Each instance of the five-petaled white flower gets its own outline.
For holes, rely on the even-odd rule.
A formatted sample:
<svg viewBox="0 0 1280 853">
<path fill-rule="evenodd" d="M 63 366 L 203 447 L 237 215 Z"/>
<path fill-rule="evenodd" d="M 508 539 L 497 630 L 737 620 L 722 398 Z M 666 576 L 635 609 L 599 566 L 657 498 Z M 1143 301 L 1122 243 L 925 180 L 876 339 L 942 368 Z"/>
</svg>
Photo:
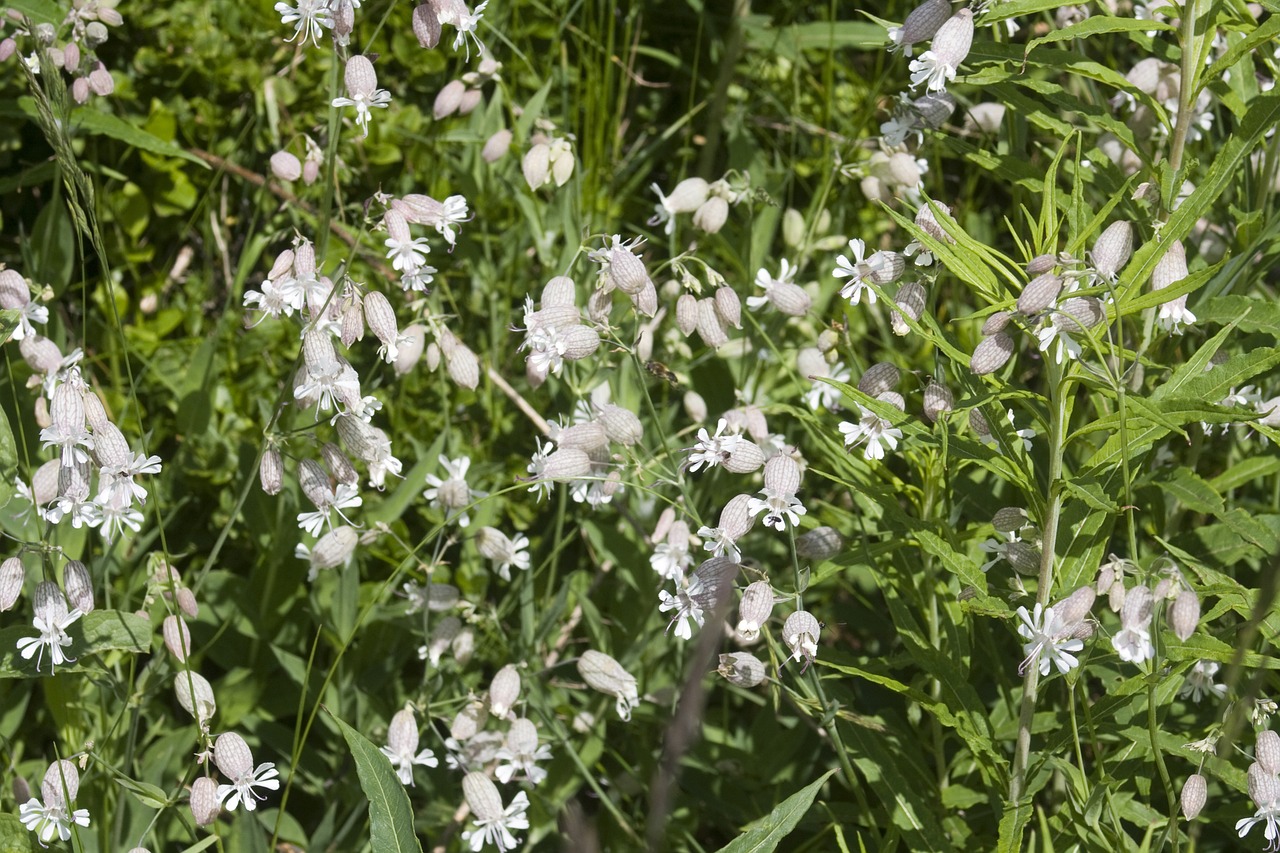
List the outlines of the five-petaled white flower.
<svg viewBox="0 0 1280 853">
<path fill-rule="evenodd" d="M 843 435 L 846 447 L 850 449 L 865 441 L 864 459 L 869 460 L 882 460 L 885 456 L 885 449 L 894 450 L 902 436 L 901 430 L 893 427 L 892 423 L 859 403 L 858 407 L 861 413 L 861 420 L 857 423 L 842 421 L 838 428 Z"/>
<path fill-rule="evenodd" d="M 1042 676 L 1047 676 L 1052 666 L 1056 666 L 1059 672 L 1064 674 L 1078 665 L 1079 661 L 1073 653 L 1083 650 L 1083 641 L 1072 637 L 1071 626 L 1064 626 L 1053 607 L 1043 607 L 1041 603 L 1036 603 L 1032 614 L 1023 606 L 1018 607 L 1017 614 L 1023 622 L 1018 627 L 1018 633 L 1028 641 L 1023 648 L 1025 657 L 1019 668 L 1019 674 L 1023 674 L 1030 666 L 1037 665 Z"/>
<path fill-rule="evenodd" d="M 668 624 L 668 632 L 674 625 L 676 637 L 687 640 L 692 636 L 692 623 L 696 623 L 700 627 L 704 624 L 703 608 L 690 595 L 690 588 L 678 589 L 674 595 L 664 590 L 659 592 L 660 603 L 659 608 L 660 612 L 676 611 Z M 676 581 L 679 586 L 681 581 Z"/>
<path fill-rule="evenodd" d="M 747 509 L 753 516 L 764 512 L 763 523 L 779 531 L 786 531 L 788 522 L 793 529 L 798 525 L 799 517 L 808 512 L 796 495 L 766 488 L 759 493 L 764 498 L 754 497 L 749 501 Z"/>
<path fill-rule="evenodd" d="M 711 434 L 704 428 L 698 429 L 698 443 L 687 450 L 688 455 L 683 466 L 687 470 L 695 472 L 699 471 L 703 465 L 710 467 L 723 464 L 742 440 L 741 435 L 734 433 L 724 434 L 729 423 L 722 417 L 718 422 L 715 432 Z"/>
<path fill-rule="evenodd" d="M 515 848 L 519 843 L 511 829 L 529 829 L 529 822 L 525 814 L 529 804 L 527 796 L 523 791 L 516 794 L 509 805 L 503 809 L 500 795 L 491 780 L 482 773 L 472 771 L 463 779 L 463 789 L 475 822 L 475 829 L 462 832 L 462 837 L 474 853 L 478 853 L 486 844 L 493 844 L 502 853 Z"/>
<path fill-rule="evenodd" d="M 1178 693 L 1179 698 L 1189 698 L 1194 702 L 1199 702 L 1203 696 L 1212 696 L 1220 698 L 1226 695 L 1227 689 L 1226 685 L 1215 683 L 1214 678 L 1221 666 L 1216 661 L 1200 660 L 1193 665 L 1192 669 L 1187 672 L 1184 682 Z"/>
<path fill-rule="evenodd" d="M 310 39 L 319 47 L 319 40 L 323 32 L 323 28 L 332 28 L 333 20 L 329 0 L 300 0 L 294 5 L 282 1 L 275 4 L 275 11 L 281 15 L 283 24 L 295 24 L 294 35 L 287 40 L 291 41 L 301 34 L 303 43 Z"/>
<path fill-rule="evenodd" d="M 368 123 L 371 117 L 371 108 L 385 108 L 389 105 L 391 98 L 389 91 L 376 87 L 376 75 L 371 62 L 366 56 L 356 54 L 350 57 L 347 62 L 345 77 L 347 96 L 335 98 L 330 104 L 334 107 L 354 106 L 357 111 L 356 123 L 362 128 L 362 136 L 368 136 Z"/>
<path fill-rule="evenodd" d="M 19 807 L 19 817 L 22 824 L 30 831 L 36 833 L 42 846 L 46 846 L 56 836 L 61 842 L 71 839 L 71 824 L 83 827 L 88 827 L 90 823 L 89 811 L 85 808 L 77 809 L 69 814 L 66 805 L 60 802 L 54 802 L 44 806 L 37 798 L 33 797 Z"/>
<path fill-rule="evenodd" d="M 41 669 L 44 649 L 49 648 L 51 656 L 51 674 L 56 672 L 56 665 L 75 661 L 64 654 L 63 649 L 71 645 L 72 641 L 65 630 L 83 615 L 79 609 L 68 610 L 66 601 L 61 592 L 55 588 L 52 595 L 42 596 L 38 595 L 34 627 L 40 632 L 39 636 L 19 638 L 16 645 L 24 659 L 30 660 L 33 656 L 37 656 L 37 672 Z"/>
<path fill-rule="evenodd" d="M 852 263 L 845 255 L 838 256 L 836 263 L 837 267 L 833 274 L 837 278 L 848 278 L 849 280 L 842 288 L 840 292 L 841 297 L 849 300 L 852 305 L 858 305 L 864 294 L 869 304 L 874 304 L 877 299 L 875 292 L 863 280 L 872 276 L 886 266 L 888 259 L 884 253 L 876 252 L 864 260 L 865 242 L 860 239 L 851 239 L 848 245 L 853 257 Z"/>
<path fill-rule="evenodd" d="M 254 767 L 251 752 L 244 740 L 237 734 L 228 732 L 218 736 L 214 748 L 214 758 L 221 773 L 231 780 L 230 784 L 220 784 L 217 789 L 217 797 L 220 804 L 229 811 L 233 811 L 242 803 L 247 811 L 256 810 L 257 800 L 266 798 L 257 794 L 255 787 L 278 791 L 280 783 L 274 763 L 266 762 Z"/>
<path fill-rule="evenodd" d="M 1253 817 L 1240 819 L 1236 824 L 1235 828 L 1240 838 L 1244 838 L 1258 822 L 1264 823 L 1264 837 L 1268 843 L 1264 850 L 1273 851 L 1280 849 L 1280 825 L 1276 822 L 1280 815 L 1280 800 L 1272 800 L 1271 802 L 1259 805 Z"/>
</svg>

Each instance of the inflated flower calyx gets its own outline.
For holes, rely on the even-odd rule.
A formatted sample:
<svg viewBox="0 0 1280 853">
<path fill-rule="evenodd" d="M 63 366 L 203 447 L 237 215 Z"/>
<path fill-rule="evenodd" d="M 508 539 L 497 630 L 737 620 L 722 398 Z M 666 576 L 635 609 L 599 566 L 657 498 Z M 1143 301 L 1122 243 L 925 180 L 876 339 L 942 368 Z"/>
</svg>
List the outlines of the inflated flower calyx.
<svg viewBox="0 0 1280 853">
<path fill-rule="evenodd" d="M 764 663 L 748 652 L 735 652 L 720 655 L 717 672 L 732 684 L 745 688 L 755 687 L 764 681 L 767 673 Z"/>
<path fill-rule="evenodd" d="M 936 381 L 931 383 L 924 389 L 922 406 L 925 417 L 932 422 L 936 421 L 954 408 L 954 395 L 946 385 Z"/>
<path fill-rule="evenodd" d="M 1180 800 L 1181 809 L 1185 819 L 1189 821 L 1196 818 L 1207 802 L 1207 782 L 1204 776 L 1197 773 L 1188 777 L 1181 791 Z"/>
<path fill-rule="evenodd" d="M 873 365 L 864 372 L 857 385 L 857 389 L 870 396 L 877 396 L 896 387 L 900 379 L 900 372 L 895 365 L 885 362 L 880 362 Z"/>
<path fill-rule="evenodd" d="M 1054 304 L 1063 288 L 1063 278 L 1052 273 L 1043 273 L 1028 283 L 1018 298 L 1017 305 L 1018 311 L 1026 316 L 1032 316 L 1039 313 Z"/>
<path fill-rule="evenodd" d="M 1005 329 L 1009 322 L 1012 316 L 1011 312 L 1005 311 L 999 311 L 989 316 L 985 322 L 981 330 L 981 334 L 985 336 L 995 335 Z"/>
<path fill-rule="evenodd" d="M 949 0 L 925 0 L 908 15 L 901 28 L 890 29 L 890 36 L 896 47 L 907 49 L 907 55 L 910 56 L 910 46 L 933 38 L 940 28 L 951 16 L 951 8 Z"/>
<path fill-rule="evenodd" d="M 760 629 L 769 619 L 774 603 L 774 595 L 771 585 L 766 581 L 755 581 L 744 590 L 739 609 L 739 620 L 736 630 L 745 642 L 753 642 L 760 637 Z"/>
<path fill-rule="evenodd" d="M 1099 237 L 1093 247 L 1090 257 L 1096 272 L 1104 279 L 1114 281 L 1119 271 L 1128 263 L 1133 251 L 1133 227 L 1127 220 L 1120 220 L 1111 224 Z"/>
<path fill-rule="evenodd" d="M 975 349 L 971 360 L 970 367 L 973 374 L 979 376 L 991 374 L 1003 367 L 1011 358 L 1014 347 L 1013 339 L 1007 334 L 1002 331 L 982 340 Z"/>
<path fill-rule="evenodd" d="M 917 282 L 911 282 L 901 286 L 894 298 L 894 303 L 896 307 L 891 316 L 891 324 L 894 334 L 905 337 L 910 331 L 910 327 L 905 318 L 913 322 L 919 321 L 924 309 L 926 300 L 926 293 L 923 285 Z"/>
<path fill-rule="evenodd" d="M 1199 598 L 1192 589 L 1182 589 L 1168 609 L 1166 619 L 1169 626 L 1176 636 L 1182 641 L 1188 640 L 1195 631 L 1200 619 L 1201 609 Z M 1280 773 L 1280 761 L 1278 761 L 1275 772 Z M 1280 743 L 1278 743 L 1277 755 L 1280 759 Z"/>
</svg>

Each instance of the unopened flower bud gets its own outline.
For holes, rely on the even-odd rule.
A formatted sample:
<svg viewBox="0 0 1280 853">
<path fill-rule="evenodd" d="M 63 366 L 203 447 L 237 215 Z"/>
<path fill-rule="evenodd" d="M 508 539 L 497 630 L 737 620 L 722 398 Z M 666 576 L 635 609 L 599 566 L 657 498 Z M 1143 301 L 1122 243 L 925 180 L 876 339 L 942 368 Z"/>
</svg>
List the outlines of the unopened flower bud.
<svg viewBox="0 0 1280 853">
<path fill-rule="evenodd" d="M 827 526 L 819 526 L 797 537 L 795 541 L 797 555 L 804 559 L 818 561 L 829 559 L 837 555 L 844 548 L 844 539 L 834 528 Z"/>
<path fill-rule="evenodd" d="M 500 719 L 505 719 L 519 697 L 521 682 L 519 672 L 515 666 L 508 664 L 498 671 L 491 683 L 489 691 L 489 708 L 492 715 Z"/>
<path fill-rule="evenodd" d="M 608 655 L 594 650 L 587 650 L 579 659 L 577 665 L 579 673 L 588 686 L 597 691 L 613 696 L 617 699 L 617 711 L 623 720 L 629 720 L 631 710 L 638 702 L 638 692 L 636 679 L 630 674 L 614 659 Z"/>
<path fill-rule="evenodd" d="M 1133 251 L 1133 232 L 1131 224 L 1125 220 L 1120 220 L 1111 224 L 1099 237 L 1093 247 L 1090 257 L 1096 272 L 1105 279 L 1114 281 L 1119 271 L 1128 263 Z"/>
<path fill-rule="evenodd" d="M 697 208 L 693 218 L 693 224 L 695 228 L 709 234 L 714 234 L 719 232 L 726 222 L 729 210 L 728 201 L 718 196 L 713 196 Z"/>
<path fill-rule="evenodd" d="M 935 422 L 954 408 L 954 396 L 948 387 L 940 382 L 932 382 L 924 389 L 922 406 L 925 417 L 929 420 Z"/>
<path fill-rule="evenodd" d="M 196 825 L 202 827 L 211 825 L 217 818 L 221 811 L 220 801 L 217 793 L 218 785 L 214 778 L 201 776 L 191 784 L 190 806 Z"/>
<path fill-rule="evenodd" d="M 287 151 L 278 151 L 270 157 L 270 167 L 273 174 L 277 179 L 284 181 L 296 181 L 302 176 L 302 165 L 298 157 Z"/>
<path fill-rule="evenodd" d="M 951 16 L 951 7 L 948 0 L 925 0 L 907 16 L 900 30 L 890 32 L 893 41 L 897 47 L 908 48 L 912 45 L 934 38 L 940 28 Z"/>
<path fill-rule="evenodd" d="M 1170 606 L 1166 617 L 1170 628 L 1179 639 L 1185 642 L 1195 631 L 1199 621 L 1201 609 L 1199 598 L 1192 589 L 1183 589 Z M 1280 761 L 1273 772 L 1280 773 Z M 1280 749 L 1280 740 L 1277 747 Z"/>
<path fill-rule="evenodd" d="M 546 143 L 537 143 L 532 146 L 522 159 L 522 173 L 530 189 L 536 190 L 545 185 L 550 178 L 550 149 Z"/>
<path fill-rule="evenodd" d="M 193 592 L 188 588 L 184 587 L 179 589 L 175 595 L 175 599 L 181 611 L 189 618 L 193 619 L 198 618 L 199 612 L 198 604 Z"/>
<path fill-rule="evenodd" d="M 481 157 L 488 163 L 493 163 L 505 156 L 509 150 L 512 140 L 512 132 L 504 128 L 497 131 L 486 140 L 481 152 Z"/>
<path fill-rule="evenodd" d="M 179 663 L 185 662 L 191 650 L 191 637 L 185 621 L 174 614 L 166 617 L 162 625 L 162 635 L 166 647 Z"/>
<path fill-rule="evenodd" d="M 1207 801 L 1207 782 L 1204 776 L 1197 773 L 1188 777 L 1181 792 L 1180 800 L 1182 812 L 1186 821 L 1194 820 L 1202 810 Z"/>
<path fill-rule="evenodd" d="M 0 612 L 7 611 L 14 606 L 20 594 L 25 578 L 25 569 L 20 559 L 15 556 L 4 560 L 0 565 Z"/>
<path fill-rule="evenodd" d="M 1273 809 L 1280 800 L 1280 778 L 1256 761 L 1249 766 L 1247 774 L 1247 788 L 1250 798 L 1258 809 Z"/>
<path fill-rule="evenodd" d="M 469 390 L 473 390 L 478 386 L 480 373 L 478 359 L 472 350 L 459 342 L 449 354 L 445 356 L 446 369 L 451 379 L 458 385 Z"/>
<path fill-rule="evenodd" d="M 697 301 L 698 316 L 696 329 L 703 343 L 709 347 L 716 349 L 728 343 L 729 340 L 724 322 L 716 308 L 714 299 L 707 297 Z"/>
<path fill-rule="evenodd" d="M 174 688 L 180 706 L 202 723 L 209 721 L 216 711 L 216 703 L 211 685 L 204 677 L 195 672 L 182 671 L 175 675 Z"/>
<path fill-rule="evenodd" d="M 1054 304 L 1063 287 L 1063 281 L 1061 277 L 1050 273 L 1044 273 L 1029 282 L 1023 290 L 1017 301 L 1017 307 L 1019 312 L 1026 316 L 1031 316 L 1037 314 Z"/>
<path fill-rule="evenodd" d="M 1096 598 L 1096 593 L 1091 586 L 1086 585 L 1079 588 L 1057 604 L 1053 608 L 1063 626 L 1070 627 L 1083 620 L 1088 616 Z"/>
<path fill-rule="evenodd" d="M 597 413 L 597 418 L 603 427 L 609 440 L 624 446 L 633 446 L 643 439 L 643 426 L 637 415 L 629 410 L 612 404 L 606 404 L 599 407 Z"/>
<path fill-rule="evenodd" d="M 989 316 L 985 322 L 981 330 L 981 334 L 985 336 L 993 335 L 1000 332 L 1007 326 L 1012 315 L 1009 311 L 1000 311 Z"/>
<path fill-rule="evenodd" d="M 458 111 L 466 88 L 460 80 L 453 80 L 448 83 L 440 90 L 435 99 L 433 107 L 433 115 L 436 120 L 442 119 Z"/>
<path fill-rule="evenodd" d="M 716 289 L 714 295 L 714 301 L 717 313 L 726 325 L 741 329 L 741 303 L 737 293 L 731 287 L 723 286 Z"/>
<path fill-rule="evenodd" d="M 1026 510 L 1018 507 L 1004 507 L 997 511 L 993 517 L 992 524 L 996 531 L 1007 534 L 1017 532 L 1028 524 L 1028 516 Z"/>
<path fill-rule="evenodd" d="M 756 443 L 743 439 L 737 442 L 722 464 L 725 469 L 731 473 L 742 474 L 751 473 L 759 469 L 765 462 L 765 457 L 763 452 Z"/>
<path fill-rule="evenodd" d="M 682 402 L 686 414 L 689 419 L 696 423 L 706 422 L 709 413 L 707 404 L 700 394 L 695 391 L 686 391 L 682 398 Z"/>
</svg>

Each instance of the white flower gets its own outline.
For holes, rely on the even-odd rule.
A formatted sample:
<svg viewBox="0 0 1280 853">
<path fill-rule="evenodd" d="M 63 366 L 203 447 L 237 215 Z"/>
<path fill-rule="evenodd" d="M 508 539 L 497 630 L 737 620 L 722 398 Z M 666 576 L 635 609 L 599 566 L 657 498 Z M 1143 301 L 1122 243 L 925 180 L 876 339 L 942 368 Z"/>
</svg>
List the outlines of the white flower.
<svg viewBox="0 0 1280 853">
<path fill-rule="evenodd" d="M 274 10 L 281 15 L 283 24 L 295 23 L 294 35 L 288 41 L 302 34 L 304 43 L 309 37 L 317 47 L 324 28 L 332 28 L 333 24 L 332 14 L 329 5 L 329 0 L 298 0 L 295 6 L 285 2 L 277 2 Z"/>
<path fill-rule="evenodd" d="M 957 68 L 945 58 L 940 56 L 932 50 L 924 52 L 918 59 L 913 59 L 909 66 L 911 74 L 911 87 L 914 91 L 920 84 L 925 84 L 927 92 L 938 92 L 945 91 L 947 83 L 955 79 Z"/>
<path fill-rule="evenodd" d="M 1159 305 L 1157 324 L 1163 329 L 1177 335 L 1183 334 L 1183 327 L 1195 324 L 1197 317 L 1186 308 L 1186 295 Z"/>
<path fill-rule="evenodd" d="M 60 592 L 44 606 L 37 608 L 37 612 L 33 620 L 34 627 L 40 632 L 39 636 L 19 638 L 16 645 L 24 660 L 30 660 L 33 656 L 37 656 L 37 673 L 41 668 L 44 648 L 48 647 L 51 654 L 51 674 L 56 673 L 56 665 L 75 661 L 64 654 L 63 649 L 71 645 L 72 640 L 66 633 L 66 629 L 83 615 L 79 608 L 68 611 L 65 599 Z"/>
<path fill-rule="evenodd" d="M 78 809 L 68 815 L 66 805 L 60 802 L 44 806 L 38 799 L 33 797 L 19 807 L 20 822 L 30 831 L 36 833 L 42 846 L 46 846 L 56 836 L 61 842 L 71 839 L 71 824 L 83 827 L 88 827 L 90 823 L 90 816 L 87 809 Z"/>
<path fill-rule="evenodd" d="M 1030 427 L 1022 429 L 1017 429 L 1012 409 L 1007 409 L 1007 419 L 1009 423 L 1014 429 L 1016 436 L 1022 440 L 1023 449 L 1029 453 L 1032 448 L 1032 441 L 1037 435 L 1036 431 Z M 985 435 L 980 435 L 980 440 L 987 445 L 998 449 L 998 442 L 993 432 Z"/>
<path fill-rule="evenodd" d="M 712 435 L 704 428 L 698 429 L 698 443 L 687 450 L 688 455 L 684 463 L 686 470 L 698 472 L 704 464 L 710 468 L 723 463 L 737 447 L 742 440 L 739 434 L 723 434 L 728 425 L 726 419 L 720 418 L 715 431 Z"/>
<path fill-rule="evenodd" d="M 449 477 L 443 479 L 433 474 L 427 475 L 426 482 L 429 487 L 423 493 L 423 497 L 431 502 L 431 506 L 445 509 L 449 521 L 457 520 L 460 527 L 467 527 L 471 521 L 466 509 L 476 498 L 485 497 L 487 493 L 471 490 L 466 481 L 466 476 L 471 460 L 466 456 L 451 460 L 442 455 L 437 458 Z"/>
<path fill-rule="evenodd" d="M 815 378 L 805 396 L 806 404 L 815 411 L 820 407 L 830 411 L 836 411 L 841 408 L 840 403 L 843 396 L 841 390 L 825 382 L 819 381 Z M 841 363 L 837 363 L 831 366 L 826 377 L 839 382 L 848 383 L 851 377 L 848 368 Z"/>
<path fill-rule="evenodd" d="M 760 493 L 764 498 L 753 497 L 748 504 L 747 509 L 753 516 L 765 511 L 763 523 L 780 531 L 786 531 L 788 520 L 793 529 L 798 525 L 799 517 L 806 514 L 807 510 L 794 494 L 788 494 L 765 488 Z"/>
<path fill-rule="evenodd" d="M 692 628 L 691 621 L 701 627 L 705 621 L 702 608 L 691 596 L 687 588 L 678 590 L 675 596 L 664 590 L 659 592 L 660 603 L 659 608 L 660 612 L 676 611 L 669 623 L 667 630 L 670 631 L 672 626 L 675 626 L 675 634 L 679 639 L 689 640 L 692 635 Z"/>
<path fill-rule="evenodd" d="M 536 450 L 526 468 L 532 483 L 527 491 L 538 493 L 539 501 L 543 497 L 549 497 L 554 486 L 553 482 L 542 476 L 548 458 L 555 449 L 554 443 L 549 441 L 544 444 L 541 439 L 535 438 Z"/>
<path fill-rule="evenodd" d="M 461 195 L 454 195 L 446 198 L 437 217 L 432 223 L 436 229 L 452 247 L 456 244 L 457 235 L 453 227 L 468 221 L 468 206 L 465 197 Z"/>
<path fill-rule="evenodd" d="M 849 280 L 842 288 L 840 292 L 841 297 L 849 300 L 852 305 L 858 305 L 864 293 L 869 304 L 874 304 L 877 299 L 875 292 L 868 286 L 863 283 L 863 279 L 871 276 L 885 266 L 887 259 L 883 252 L 876 252 L 864 261 L 865 243 L 860 239 L 849 240 L 849 248 L 853 256 L 853 262 L 843 255 L 837 257 L 837 267 L 833 274 L 837 278 L 848 278 Z"/>
<path fill-rule="evenodd" d="M 696 533 L 703 541 L 703 550 L 711 552 L 716 557 L 726 556 L 735 561 L 741 560 L 741 550 L 736 546 L 736 542 L 722 527 L 712 528 L 703 525 Z"/>
<path fill-rule="evenodd" d="M 769 304 L 768 294 L 772 288 L 780 284 L 794 284 L 793 279 L 799 268 L 792 266 L 785 258 L 780 261 L 780 272 L 776 278 L 769 273 L 768 269 L 763 267 L 758 270 L 754 284 L 763 291 L 763 295 L 748 297 L 746 301 L 749 310 L 755 310 Z"/>
<path fill-rule="evenodd" d="M 438 18 L 441 24 L 452 24 L 457 31 L 453 45 L 454 50 L 465 45 L 466 49 L 465 57 L 469 62 L 470 40 L 474 41 L 481 55 L 485 54 L 485 47 L 476 33 L 477 26 L 489 1 L 487 0 L 475 8 L 474 12 L 468 11 L 462 2 L 443 4 Z"/>
<path fill-rule="evenodd" d="M 1139 663 L 1154 656 L 1154 647 L 1151 641 L 1149 630 L 1145 626 L 1139 625 L 1133 625 L 1122 628 L 1112 639 L 1112 644 L 1121 660 L 1135 663 Z"/>
<path fill-rule="evenodd" d="M 863 457 L 867 460 L 882 460 L 885 455 L 885 447 L 894 450 L 902 436 L 901 430 L 894 427 L 890 421 L 881 417 L 859 403 L 858 407 L 861 413 L 861 419 L 857 424 L 843 420 L 838 427 L 843 436 L 846 447 L 850 449 L 865 441 L 866 445 Z"/>
<path fill-rule="evenodd" d="M 1063 319 L 1063 315 L 1055 312 L 1050 314 L 1045 324 L 1036 332 L 1039 343 L 1039 349 L 1043 352 L 1048 350 L 1051 345 L 1057 344 L 1053 354 L 1054 362 L 1060 366 L 1066 360 L 1078 359 L 1082 351 L 1081 345 L 1069 334 L 1066 326 L 1058 324 L 1059 319 Z"/>
<path fill-rule="evenodd" d="M 988 539 L 978 545 L 981 551 L 995 555 L 980 567 L 983 572 L 987 572 L 1000 560 L 1008 558 L 1008 552 L 1012 544 L 1021 541 L 1015 532 L 1008 542 L 995 539 Z"/>
<path fill-rule="evenodd" d="M 439 763 L 432 750 L 428 749 L 417 751 L 418 741 L 418 733 L 412 715 L 412 711 L 408 711 L 407 723 L 403 722 L 398 727 L 394 718 L 388 733 L 388 745 L 380 747 L 380 751 L 389 759 L 402 784 L 413 786 L 413 766 L 437 767 Z M 402 711 L 397 716 L 406 713 Z"/>
<path fill-rule="evenodd" d="M 1047 676 L 1052 666 L 1056 666 L 1059 672 L 1064 674 L 1078 665 L 1079 661 L 1072 653 L 1083 650 L 1083 640 L 1072 638 L 1052 607 L 1044 608 L 1042 604 L 1036 602 L 1033 613 L 1029 614 L 1025 606 L 1020 606 L 1016 612 L 1024 624 L 1018 625 L 1018 633 L 1028 641 L 1023 648 L 1025 657 L 1019 668 L 1019 674 L 1023 674 L 1028 667 L 1037 664 L 1041 675 Z"/>
<path fill-rule="evenodd" d="M 665 580 L 674 580 L 678 582 L 684 578 L 684 570 L 691 562 L 686 542 L 665 542 L 658 544 L 650 558 L 651 567 Z"/>
<path fill-rule="evenodd" d="M 1189 698 L 1194 702 L 1199 702 L 1203 696 L 1211 695 L 1221 698 L 1226 695 L 1227 689 L 1226 685 L 1214 683 L 1214 678 L 1221 666 L 1215 661 L 1199 660 L 1188 672 L 1178 694 L 1180 698 Z"/>
<path fill-rule="evenodd" d="M 530 556 L 527 551 L 529 540 L 523 533 L 516 533 L 514 537 L 506 540 L 505 544 L 500 557 L 495 559 L 498 564 L 496 570 L 504 581 L 510 581 L 510 569 L 514 567 L 523 571 L 530 568 Z"/>
<path fill-rule="evenodd" d="M 475 829 L 462 832 L 462 839 L 468 843 L 473 853 L 477 853 L 487 844 L 492 844 L 502 853 L 514 849 L 519 843 L 517 838 L 511 833 L 512 829 L 529 829 L 529 822 L 525 814 L 529 804 L 526 792 L 520 791 L 505 809 L 491 813 L 478 810 L 473 802 L 472 809 L 475 821 Z M 492 798 L 499 798 L 495 789 L 492 794 Z M 486 778 L 489 787 L 494 787 Z M 499 808 L 502 803 L 498 800 Z"/>
<path fill-rule="evenodd" d="M 359 399 L 360 388 L 358 375 L 352 367 L 336 361 L 311 365 L 307 365 L 307 377 L 294 388 L 294 397 L 299 400 L 315 399 L 317 412 L 333 409 L 338 410 L 338 402 Z"/>
<path fill-rule="evenodd" d="M 329 511 L 334 510 L 349 525 L 356 526 L 341 510 L 345 508 L 354 508 L 362 505 L 362 500 L 355 487 L 344 483 L 339 483 L 336 490 L 330 490 L 326 485 L 323 490 L 322 499 L 316 511 L 297 515 L 298 527 L 315 537 L 320 537 L 322 529 L 326 526 L 333 529 Z"/>
<path fill-rule="evenodd" d="M 398 240 L 389 236 L 383 243 L 388 249 L 386 257 L 392 261 L 392 265 L 395 270 L 403 272 L 405 276 L 416 273 L 424 268 L 426 254 L 430 252 L 430 247 L 426 238 L 420 237 L 407 240 Z M 404 280 L 402 276 L 402 288 L 407 289 L 419 289 L 404 286 Z M 428 268 L 433 274 L 434 269 Z"/>
<path fill-rule="evenodd" d="M 214 757 L 220 771 L 231 780 L 230 784 L 219 784 L 217 790 L 217 797 L 220 805 L 233 812 L 242 802 L 247 811 L 256 810 L 257 801 L 266 797 L 258 795 L 254 789 L 259 787 L 278 791 L 280 784 L 274 763 L 268 762 L 253 766 L 251 751 L 240 736 L 233 733 L 223 733 L 215 742 Z"/>
<path fill-rule="evenodd" d="M 1280 828 L 1277 824 L 1277 818 L 1280 818 L 1280 801 L 1273 801 L 1258 807 L 1252 818 L 1244 818 L 1238 821 L 1235 827 L 1240 838 L 1244 838 L 1258 822 L 1264 822 L 1264 837 L 1268 843 L 1265 850 L 1273 851 L 1280 847 Z"/>
</svg>

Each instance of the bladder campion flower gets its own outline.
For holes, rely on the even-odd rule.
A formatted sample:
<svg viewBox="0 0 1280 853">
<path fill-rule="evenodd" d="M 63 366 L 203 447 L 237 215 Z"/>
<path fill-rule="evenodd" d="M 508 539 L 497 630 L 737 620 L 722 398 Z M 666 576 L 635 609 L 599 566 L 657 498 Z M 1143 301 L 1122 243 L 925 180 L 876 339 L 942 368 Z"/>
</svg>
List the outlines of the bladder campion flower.
<svg viewBox="0 0 1280 853">
<path fill-rule="evenodd" d="M 1083 641 L 1073 637 L 1074 626 L 1064 625 L 1053 607 L 1045 607 L 1037 601 L 1031 614 L 1023 605 L 1018 608 L 1017 614 L 1023 622 L 1018 627 L 1018 633 L 1028 641 L 1023 648 L 1025 657 L 1019 668 L 1019 674 L 1024 674 L 1029 667 L 1037 665 L 1042 676 L 1047 676 L 1052 665 L 1063 675 L 1080 663 L 1073 653 L 1083 650 Z"/>
<path fill-rule="evenodd" d="M 221 773 L 231 780 L 230 784 L 219 785 L 217 793 L 219 803 L 229 811 L 234 811 L 242 802 L 246 810 L 253 811 L 261 797 L 253 790 L 259 787 L 277 791 L 280 784 L 274 763 L 268 762 L 254 766 L 251 752 L 245 741 L 237 734 L 229 732 L 218 736 L 214 748 L 214 758 Z"/>
<path fill-rule="evenodd" d="M 334 98 L 331 106 L 338 107 L 354 106 L 357 110 L 356 123 L 362 128 L 362 137 L 367 137 L 372 108 L 386 108 L 392 98 L 387 90 L 377 88 L 376 72 L 368 58 L 362 55 L 357 54 L 350 57 L 347 62 L 344 75 L 347 97 Z"/>
</svg>

